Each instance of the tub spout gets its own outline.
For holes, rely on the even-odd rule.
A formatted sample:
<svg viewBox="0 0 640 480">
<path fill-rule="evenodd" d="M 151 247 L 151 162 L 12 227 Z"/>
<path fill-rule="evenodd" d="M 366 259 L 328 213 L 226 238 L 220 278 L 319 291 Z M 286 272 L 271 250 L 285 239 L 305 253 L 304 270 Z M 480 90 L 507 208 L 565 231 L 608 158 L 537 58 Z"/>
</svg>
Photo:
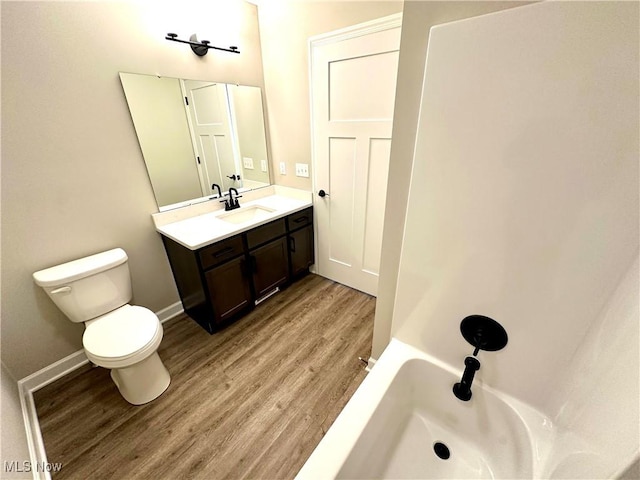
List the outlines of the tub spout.
<svg viewBox="0 0 640 480">
<path fill-rule="evenodd" d="M 480 369 L 480 363 L 475 357 L 465 357 L 465 369 L 462 377 L 461 382 L 455 384 L 453 388 L 453 392 L 457 398 L 463 401 L 469 401 L 472 395 L 471 388 L 475 372 Z"/>
</svg>

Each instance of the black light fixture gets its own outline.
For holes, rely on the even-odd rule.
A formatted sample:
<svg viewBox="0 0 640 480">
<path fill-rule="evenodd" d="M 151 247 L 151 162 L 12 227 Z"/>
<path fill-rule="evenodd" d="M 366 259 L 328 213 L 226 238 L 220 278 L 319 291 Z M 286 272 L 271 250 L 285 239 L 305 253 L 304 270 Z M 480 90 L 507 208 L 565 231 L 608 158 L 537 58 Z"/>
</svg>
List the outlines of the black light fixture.
<svg viewBox="0 0 640 480">
<path fill-rule="evenodd" d="M 191 34 L 189 41 L 183 40 L 177 38 L 178 35 L 174 33 L 167 33 L 166 40 L 178 42 L 188 44 L 196 55 L 201 56 L 206 55 L 209 49 L 213 49 L 235 53 L 239 54 L 240 52 L 237 46 L 231 46 L 228 48 L 223 48 L 210 45 L 210 42 L 207 40 L 198 41 L 196 34 Z"/>
</svg>

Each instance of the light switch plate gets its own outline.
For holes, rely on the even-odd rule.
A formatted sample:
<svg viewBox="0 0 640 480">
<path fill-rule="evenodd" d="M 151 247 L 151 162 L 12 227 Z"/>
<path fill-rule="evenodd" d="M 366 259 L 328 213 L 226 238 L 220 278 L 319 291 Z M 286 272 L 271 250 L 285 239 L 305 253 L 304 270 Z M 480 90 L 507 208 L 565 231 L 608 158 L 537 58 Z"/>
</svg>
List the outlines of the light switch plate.
<svg viewBox="0 0 640 480">
<path fill-rule="evenodd" d="M 243 167 L 249 169 L 253 169 L 254 167 L 253 163 L 253 159 L 248 157 L 243 157 Z"/>
<path fill-rule="evenodd" d="M 262 160 L 260 161 L 261 165 L 261 168 L 262 172 L 267 172 L 267 162 L 266 160 Z"/>
<path fill-rule="evenodd" d="M 301 177 L 309 177 L 309 173 L 308 164 L 302 163 L 297 163 L 295 164 L 296 170 L 296 176 Z"/>
<path fill-rule="evenodd" d="M 279 170 L 281 175 L 286 175 L 286 166 L 285 162 L 280 162 L 279 165 Z"/>
</svg>

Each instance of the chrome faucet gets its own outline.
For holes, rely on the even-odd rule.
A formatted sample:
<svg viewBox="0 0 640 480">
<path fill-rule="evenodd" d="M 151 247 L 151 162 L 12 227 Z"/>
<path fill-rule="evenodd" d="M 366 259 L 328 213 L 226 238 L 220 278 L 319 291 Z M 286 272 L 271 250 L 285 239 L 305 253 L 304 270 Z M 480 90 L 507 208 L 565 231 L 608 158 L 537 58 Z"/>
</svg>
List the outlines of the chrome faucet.
<svg viewBox="0 0 640 480">
<path fill-rule="evenodd" d="M 234 210 L 232 209 L 241 208 L 238 200 L 243 195 L 239 195 L 237 189 L 231 186 L 228 193 L 229 198 L 227 199 L 220 200 L 221 204 L 223 201 L 225 204 L 225 211 Z M 234 191 L 235 193 L 235 199 L 234 196 Z"/>
</svg>

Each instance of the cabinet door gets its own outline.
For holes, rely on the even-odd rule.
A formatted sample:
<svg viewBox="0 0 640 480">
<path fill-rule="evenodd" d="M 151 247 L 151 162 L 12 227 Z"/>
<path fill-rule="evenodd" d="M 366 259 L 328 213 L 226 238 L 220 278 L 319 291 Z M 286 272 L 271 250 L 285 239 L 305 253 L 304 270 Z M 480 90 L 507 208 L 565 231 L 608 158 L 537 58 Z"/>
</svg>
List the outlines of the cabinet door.
<svg viewBox="0 0 640 480">
<path fill-rule="evenodd" d="M 286 242 L 286 237 L 282 237 L 250 252 L 250 256 L 252 264 L 253 280 L 255 295 L 257 299 L 268 293 L 276 287 L 282 285 L 288 281 L 288 262 Z"/>
<path fill-rule="evenodd" d="M 205 274 L 209 293 L 214 313 L 214 319 L 216 324 L 223 322 L 242 310 L 250 308 L 251 304 L 251 293 L 248 279 L 246 274 L 245 257 L 240 257 L 209 270 Z"/>
<path fill-rule="evenodd" d="M 289 234 L 289 247 L 291 266 L 291 275 L 295 277 L 307 272 L 309 266 L 314 263 L 314 248 L 313 227 L 310 225 L 306 227 Z"/>
</svg>

